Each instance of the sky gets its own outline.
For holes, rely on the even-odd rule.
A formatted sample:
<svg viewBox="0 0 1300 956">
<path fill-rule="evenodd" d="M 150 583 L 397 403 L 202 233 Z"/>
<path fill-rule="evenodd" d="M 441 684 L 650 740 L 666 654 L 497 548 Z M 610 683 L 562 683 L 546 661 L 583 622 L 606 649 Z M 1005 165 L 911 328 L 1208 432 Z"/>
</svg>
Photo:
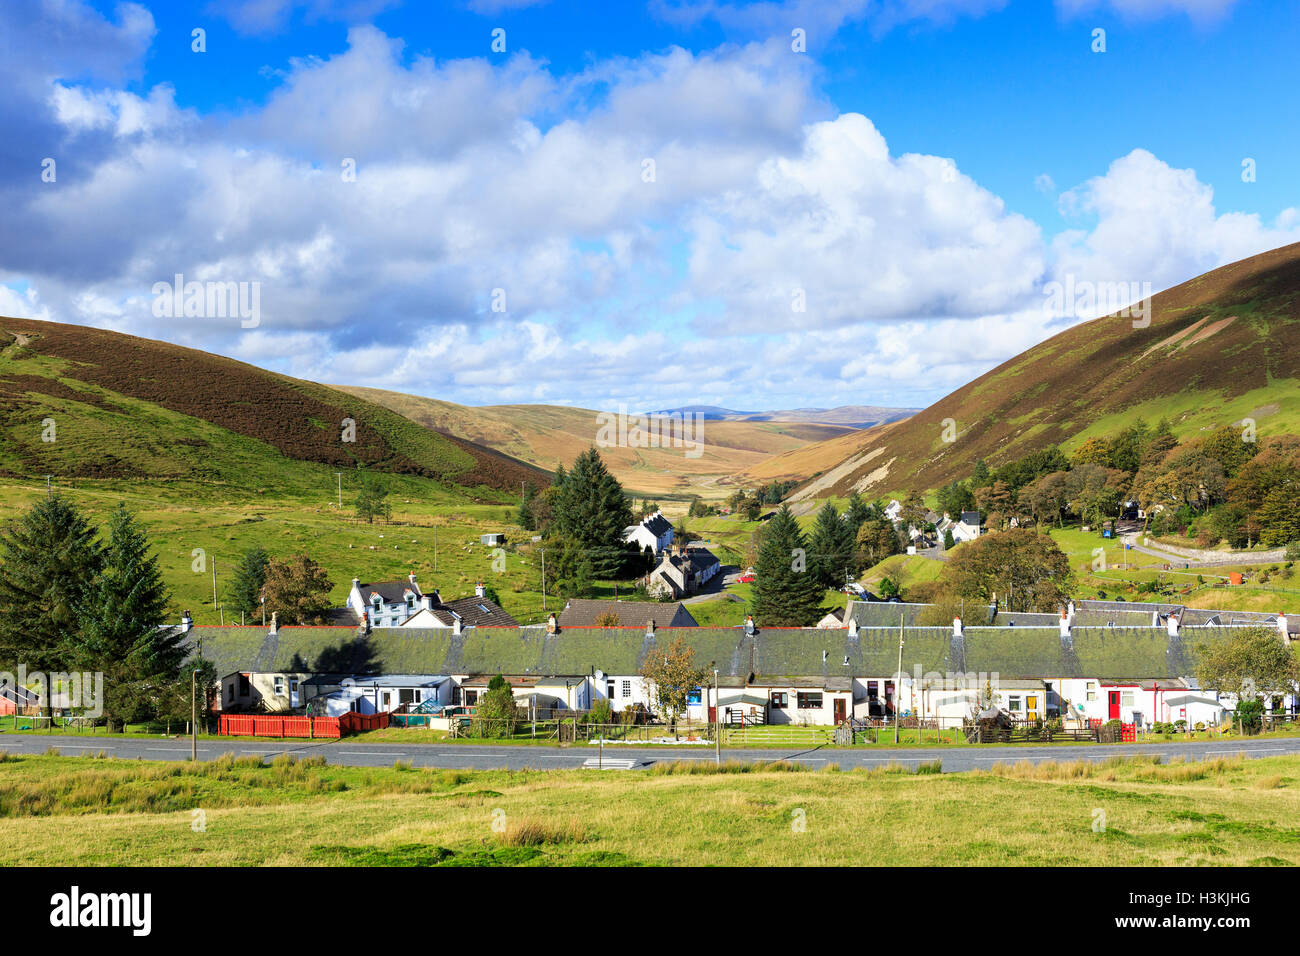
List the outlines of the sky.
<svg viewBox="0 0 1300 956">
<path fill-rule="evenodd" d="M 4 0 L 0 19 L 0 315 L 50 319 L 164 339 L 315 381 L 379 387 L 474 405 L 533 402 L 641 410 L 703 403 L 748 410 L 851 404 L 922 407 L 1071 324 L 1098 315 L 1108 296 L 1162 290 L 1231 261 L 1300 240 L 1300 20 L 1292 0 L 658 0 L 641 4 L 547 0 L 241 0 L 156 3 Z M 190 315 L 170 297 L 177 274 L 203 291 L 243 290 L 245 313 L 224 315 L 202 294 Z"/>
</svg>

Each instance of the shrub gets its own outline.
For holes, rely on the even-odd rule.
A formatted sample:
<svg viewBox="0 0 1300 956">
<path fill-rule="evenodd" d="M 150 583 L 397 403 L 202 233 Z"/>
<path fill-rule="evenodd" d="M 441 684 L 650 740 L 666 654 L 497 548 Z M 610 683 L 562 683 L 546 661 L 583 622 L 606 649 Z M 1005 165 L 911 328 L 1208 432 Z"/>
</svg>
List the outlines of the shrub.
<svg viewBox="0 0 1300 956">
<path fill-rule="evenodd" d="M 1262 725 L 1262 715 L 1264 711 L 1264 704 L 1257 700 L 1244 700 L 1239 702 L 1234 713 L 1235 720 L 1242 732 L 1248 734 L 1258 733 Z"/>
</svg>

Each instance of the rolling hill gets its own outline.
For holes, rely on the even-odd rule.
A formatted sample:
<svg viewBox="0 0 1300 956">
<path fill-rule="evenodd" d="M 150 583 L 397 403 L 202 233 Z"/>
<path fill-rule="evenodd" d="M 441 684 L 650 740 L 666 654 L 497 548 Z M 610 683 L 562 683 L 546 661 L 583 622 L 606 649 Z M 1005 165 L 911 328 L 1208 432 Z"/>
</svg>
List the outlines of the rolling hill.
<svg viewBox="0 0 1300 956">
<path fill-rule="evenodd" d="M 735 487 L 734 476 L 775 456 L 829 439 L 857 433 L 847 426 L 805 422 L 706 420 L 701 425 L 702 454 L 692 459 L 679 448 L 602 447 L 601 453 L 612 473 L 632 492 L 645 495 L 676 495 L 699 494 L 707 498 L 723 498 Z M 370 388 L 334 386 L 344 392 L 380 404 L 436 432 L 468 440 L 549 470 L 569 462 L 595 442 L 598 428 L 597 411 L 569 406 L 537 405 L 513 405 L 469 407 L 443 401 Z"/>
<path fill-rule="evenodd" d="M 983 457 L 993 466 L 1056 443 L 1069 452 L 1090 436 L 1111 434 L 1140 417 L 1152 422 L 1166 416 L 1178 437 L 1252 418 L 1260 435 L 1300 431 L 1300 242 L 1224 266 L 1153 296 L 1150 325 L 1136 329 L 1132 318 L 1112 315 L 1077 325 L 1016 356 L 910 418 L 788 452 L 750 471 L 753 478 L 817 475 L 795 493 L 797 498 L 931 488 L 968 476 L 976 460 Z M 956 421 L 957 441 L 943 442 L 944 420 Z"/>
<path fill-rule="evenodd" d="M 548 482 L 550 475 L 490 448 L 431 431 L 365 399 L 201 351 L 104 330 L 64 324 L 0 317 L 0 475 L 11 478 L 196 480 L 246 488 L 319 488 L 332 471 L 363 466 L 377 472 L 428 479 L 464 489 L 486 488 L 516 494 L 521 481 Z M 355 441 L 343 441 L 345 418 L 355 421 Z"/>
</svg>

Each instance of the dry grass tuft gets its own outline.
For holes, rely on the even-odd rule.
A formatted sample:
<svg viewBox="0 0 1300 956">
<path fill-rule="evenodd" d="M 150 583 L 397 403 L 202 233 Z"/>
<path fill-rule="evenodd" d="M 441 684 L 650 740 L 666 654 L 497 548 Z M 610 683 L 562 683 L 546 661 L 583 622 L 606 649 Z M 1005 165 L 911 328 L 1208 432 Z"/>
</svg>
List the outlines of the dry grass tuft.
<svg viewBox="0 0 1300 956">
<path fill-rule="evenodd" d="M 584 827 L 575 817 L 563 823 L 553 824 L 534 817 L 526 817 L 516 820 L 510 820 L 505 830 L 499 834 L 500 842 L 506 846 L 517 847 L 535 847 L 547 844 L 566 844 L 587 842 L 588 837 Z"/>
</svg>

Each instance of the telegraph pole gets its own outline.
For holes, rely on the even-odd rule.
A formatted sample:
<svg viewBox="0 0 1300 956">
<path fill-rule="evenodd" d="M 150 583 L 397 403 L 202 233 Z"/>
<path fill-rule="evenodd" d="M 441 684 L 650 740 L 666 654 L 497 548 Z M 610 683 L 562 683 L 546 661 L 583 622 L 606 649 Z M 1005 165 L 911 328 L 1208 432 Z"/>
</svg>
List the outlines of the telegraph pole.
<svg viewBox="0 0 1300 956">
<path fill-rule="evenodd" d="M 342 473 L 336 473 L 338 481 L 338 507 L 341 511 L 342 506 L 341 497 L 341 483 Z"/>
<path fill-rule="evenodd" d="M 196 763 L 197 759 L 197 679 L 198 669 L 192 670 L 192 709 L 191 732 L 191 761 Z"/>
<path fill-rule="evenodd" d="M 546 604 L 545 570 L 545 560 L 544 556 L 545 548 L 540 549 L 541 557 L 542 594 L 543 598 L 543 611 L 547 611 Z"/>
</svg>

